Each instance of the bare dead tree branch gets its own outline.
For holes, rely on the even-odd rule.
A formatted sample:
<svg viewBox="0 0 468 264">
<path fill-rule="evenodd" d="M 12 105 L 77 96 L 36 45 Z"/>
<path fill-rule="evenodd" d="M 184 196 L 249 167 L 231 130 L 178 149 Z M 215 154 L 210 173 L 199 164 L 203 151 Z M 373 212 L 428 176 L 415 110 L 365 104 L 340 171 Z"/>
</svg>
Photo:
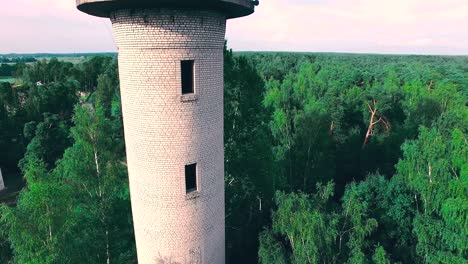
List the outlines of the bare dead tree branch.
<svg viewBox="0 0 468 264">
<path fill-rule="evenodd" d="M 387 118 L 383 115 L 381 116 L 376 120 L 377 116 L 378 106 L 378 102 L 374 99 L 372 102 L 373 106 L 368 102 L 365 103 L 367 104 L 370 114 L 371 114 L 368 127 L 364 141 L 362 147 L 364 148 L 368 143 L 370 139 L 374 134 L 375 128 L 375 126 L 381 123 L 382 123 L 388 133 L 391 129 L 391 125 Z"/>
</svg>

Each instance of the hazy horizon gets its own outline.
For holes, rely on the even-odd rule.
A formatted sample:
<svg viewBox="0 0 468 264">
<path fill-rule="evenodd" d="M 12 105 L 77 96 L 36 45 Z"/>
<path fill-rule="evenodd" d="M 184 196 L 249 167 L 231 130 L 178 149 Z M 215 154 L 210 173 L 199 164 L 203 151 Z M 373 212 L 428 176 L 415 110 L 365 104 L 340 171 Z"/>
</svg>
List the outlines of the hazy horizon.
<svg viewBox="0 0 468 264">
<path fill-rule="evenodd" d="M 228 21 L 227 34 L 228 46 L 237 52 L 254 51 L 263 51 L 380 54 L 425 55 L 468 55 L 468 28 L 463 25 L 468 25 L 468 1 L 460 0 L 449 0 L 442 3 L 437 0 L 380 0 L 262 0 L 253 15 L 243 18 Z M 78 11 L 73 0 L 19 0 L 6 2 L 0 12 L 0 23 L 4 25 L 0 39 L 0 54 L 63 53 L 89 53 L 116 52 L 109 20 L 90 16 Z"/>
<path fill-rule="evenodd" d="M 360 52 L 345 52 L 323 51 L 298 51 L 276 50 L 235 50 L 228 46 L 234 53 L 293 53 L 316 54 L 324 54 L 361 55 L 370 55 L 393 56 L 430 56 L 453 57 L 468 57 L 468 54 L 421 54 L 399 53 L 382 53 Z M 36 55 L 70 55 L 103 54 L 113 54 L 117 55 L 119 53 L 116 51 L 92 51 L 88 52 L 40 52 L 32 53 L 28 52 L 22 53 L 0 53 L 1 56 L 10 55 L 24 56 L 31 55 L 31 56 Z"/>
</svg>

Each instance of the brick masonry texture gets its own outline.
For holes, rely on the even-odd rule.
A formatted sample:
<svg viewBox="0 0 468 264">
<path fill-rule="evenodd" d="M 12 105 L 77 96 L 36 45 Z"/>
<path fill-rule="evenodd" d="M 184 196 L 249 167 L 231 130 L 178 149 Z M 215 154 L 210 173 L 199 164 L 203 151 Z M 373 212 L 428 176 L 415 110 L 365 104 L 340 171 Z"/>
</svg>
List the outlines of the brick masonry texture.
<svg viewBox="0 0 468 264">
<path fill-rule="evenodd" d="M 222 14 L 212 11 L 157 9 L 120 10 L 111 14 L 114 34 L 119 53 L 119 72 L 132 208 L 138 257 L 139 263 L 224 263 L 225 256 L 223 110 L 223 50 L 226 20 Z M 181 95 L 180 60 L 194 60 L 195 94 Z M 197 163 L 198 191 L 187 195 L 185 188 L 185 164 Z"/>
</svg>

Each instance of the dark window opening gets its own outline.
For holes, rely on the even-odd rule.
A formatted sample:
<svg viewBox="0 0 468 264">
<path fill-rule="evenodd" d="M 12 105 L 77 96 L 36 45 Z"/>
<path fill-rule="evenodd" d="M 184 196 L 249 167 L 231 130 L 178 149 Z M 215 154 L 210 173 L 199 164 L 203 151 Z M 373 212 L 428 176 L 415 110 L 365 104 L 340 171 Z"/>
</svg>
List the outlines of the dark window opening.
<svg viewBox="0 0 468 264">
<path fill-rule="evenodd" d="M 186 165 L 185 168 L 185 175 L 186 189 L 186 193 L 189 193 L 197 190 L 197 184 L 196 167 L 196 163 L 194 164 Z"/>
<path fill-rule="evenodd" d="M 194 61 L 192 60 L 183 60 L 185 61 L 181 61 L 181 70 L 182 90 L 182 94 L 187 94 L 194 93 Z"/>
</svg>

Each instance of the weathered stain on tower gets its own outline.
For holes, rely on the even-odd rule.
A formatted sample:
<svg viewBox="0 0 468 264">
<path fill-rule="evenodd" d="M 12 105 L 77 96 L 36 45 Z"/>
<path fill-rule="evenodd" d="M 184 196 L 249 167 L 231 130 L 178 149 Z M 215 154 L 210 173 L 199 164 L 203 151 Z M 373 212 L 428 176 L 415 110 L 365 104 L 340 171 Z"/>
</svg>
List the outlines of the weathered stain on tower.
<svg viewBox="0 0 468 264">
<path fill-rule="evenodd" d="M 115 40 L 118 48 L 120 83 L 132 208 L 138 257 L 139 263 L 225 263 L 224 172 L 223 119 L 223 51 L 226 23 L 226 19 L 250 15 L 258 1 L 244 0 L 76 0 L 78 9 L 91 15 L 111 18 Z"/>
</svg>

